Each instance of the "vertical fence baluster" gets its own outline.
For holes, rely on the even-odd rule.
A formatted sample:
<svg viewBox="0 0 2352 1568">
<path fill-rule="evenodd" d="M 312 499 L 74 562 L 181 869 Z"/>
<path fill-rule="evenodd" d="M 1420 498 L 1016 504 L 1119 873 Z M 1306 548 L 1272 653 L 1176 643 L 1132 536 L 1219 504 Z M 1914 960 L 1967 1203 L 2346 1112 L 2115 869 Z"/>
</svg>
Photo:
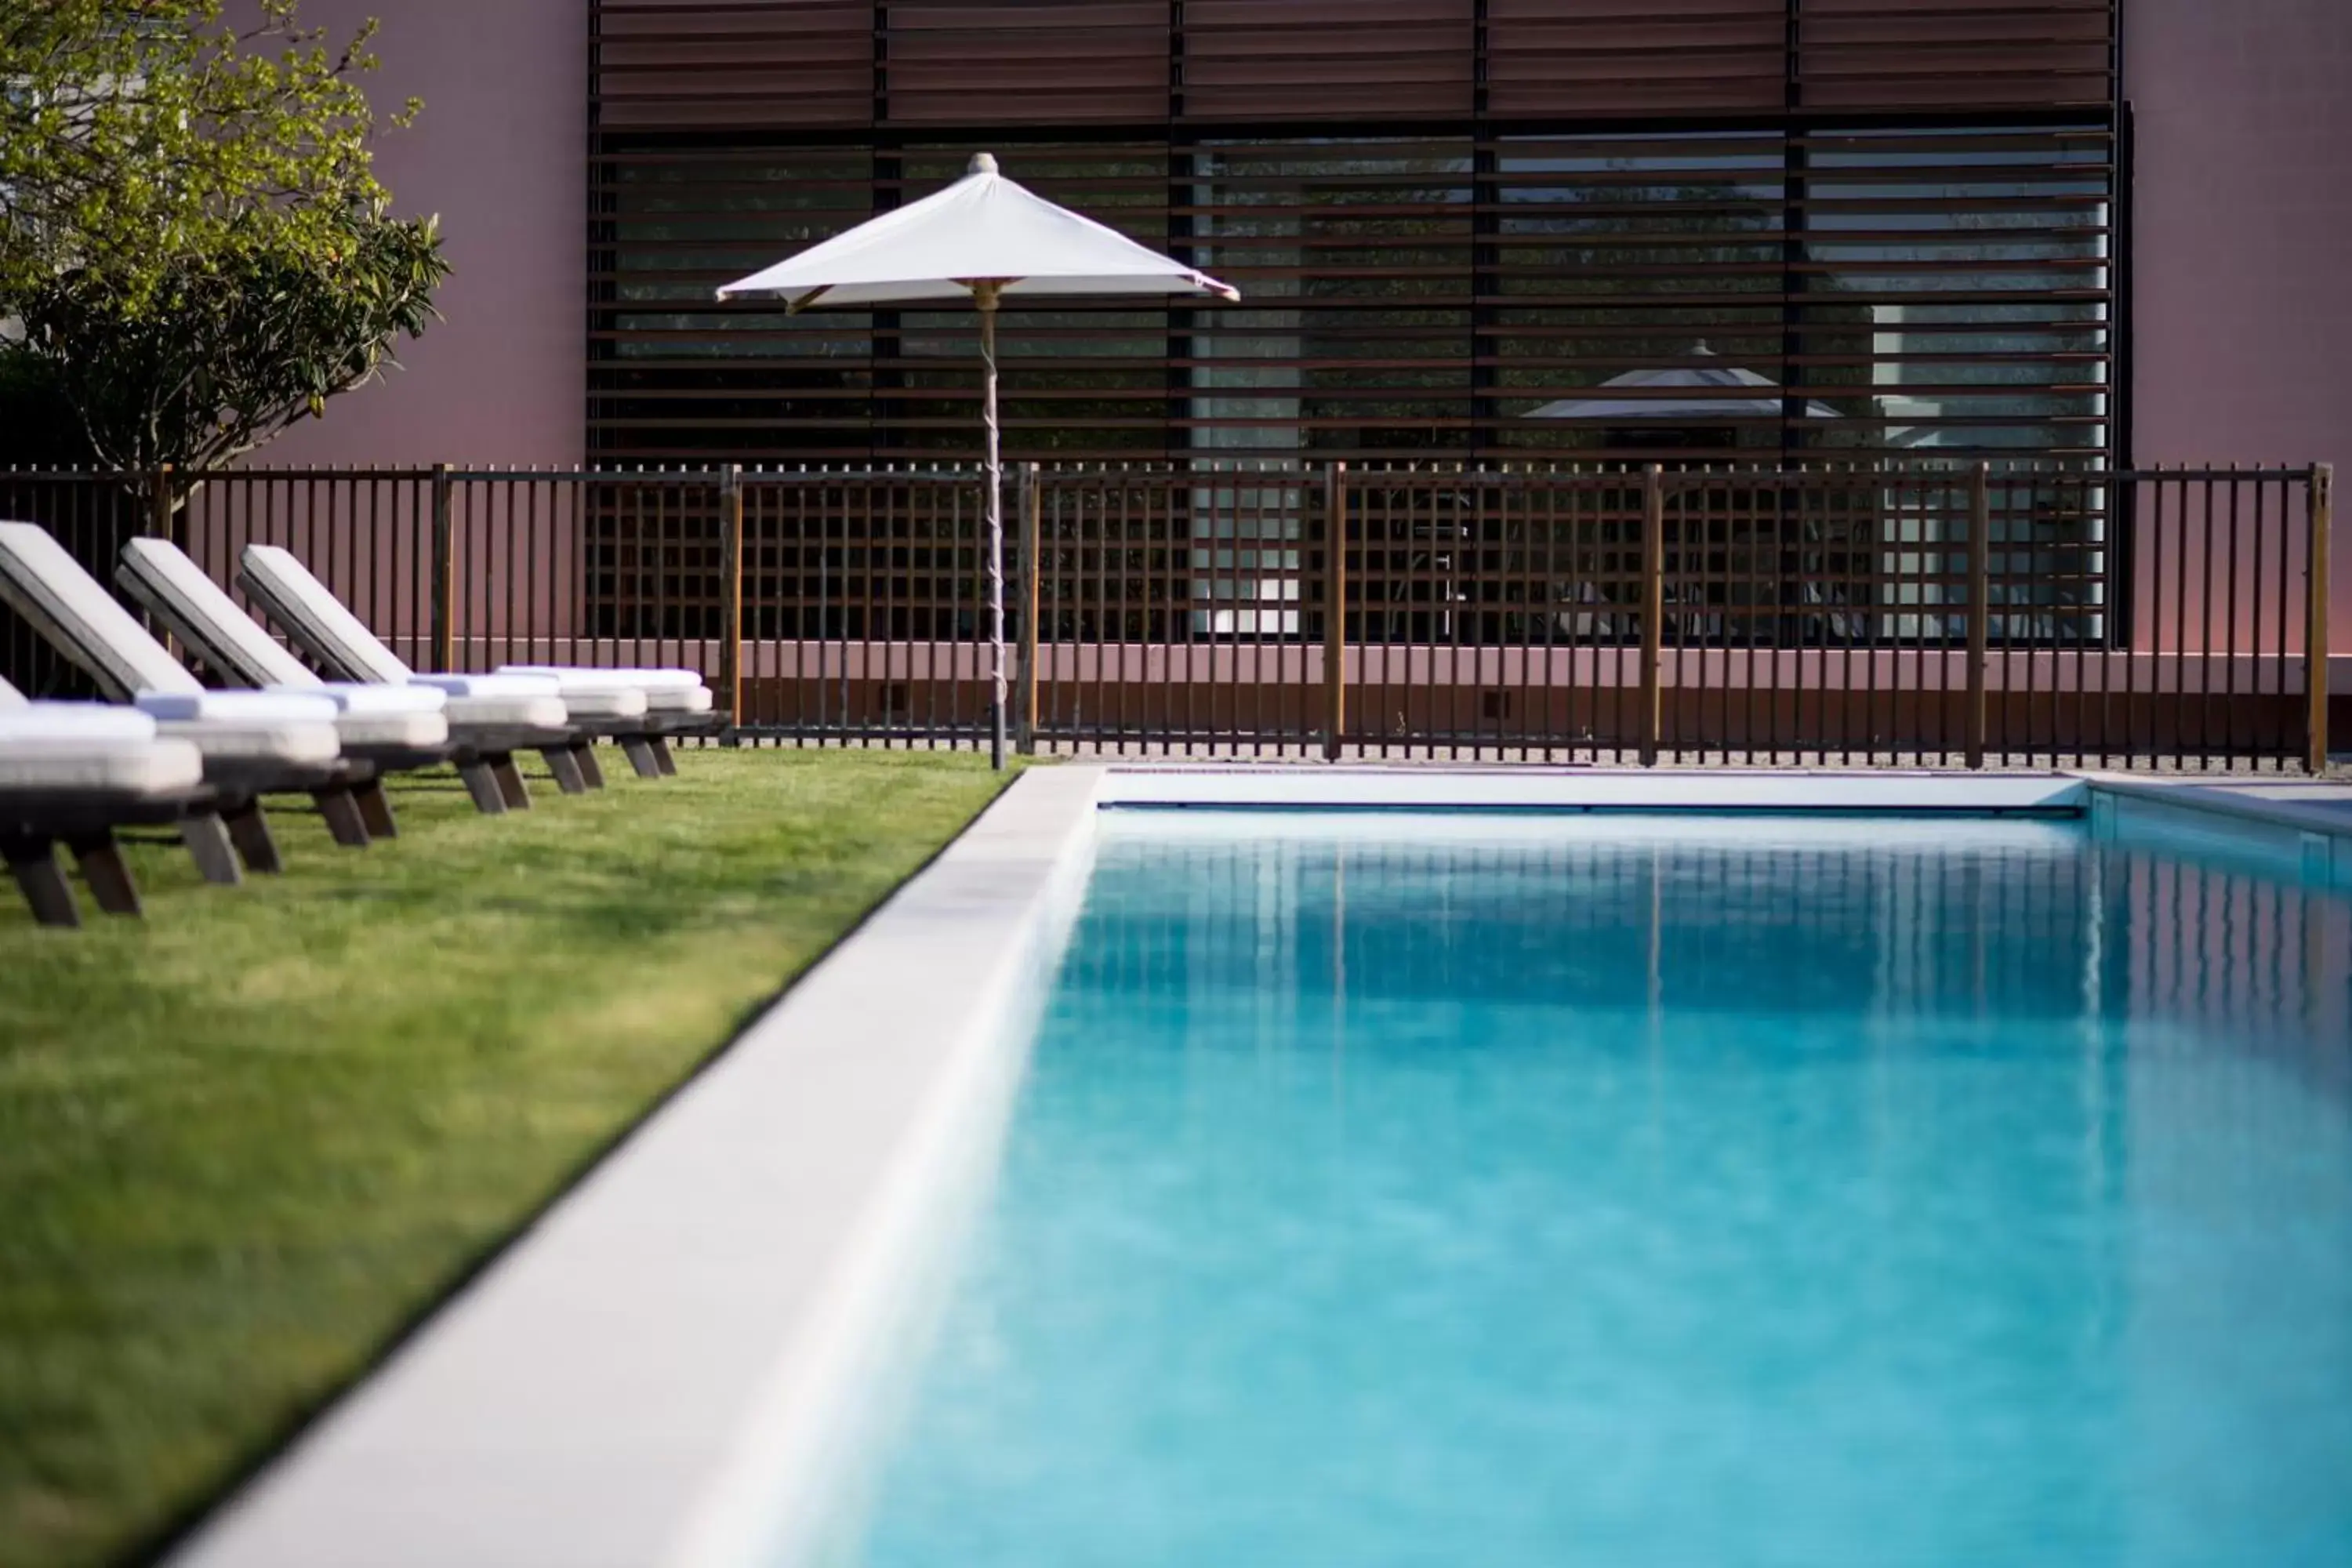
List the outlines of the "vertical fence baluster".
<svg viewBox="0 0 2352 1568">
<path fill-rule="evenodd" d="M 1039 711 L 1040 563 L 1042 513 L 1038 462 L 1027 461 L 1018 467 L 1018 489 L 1021 528 L 1018 563 L 1020 574 L 1020 628 L 1016 746 L 1021 754 L 1034 754 Z"/>
<path fill-rule="evenodd" d="M 729 464 L 720 475 L 719 490 L 721 574 L 719 675 L 729 703 L 729 731 L 741 728 L 744 713 L 742 681 L 742 633 L 744 501 L 741 464 Z"/>
<path fill-rule="evenodd" d="M 446 673 L 456 668 L 454 652 L 455 584 L 454 534 L 452 523 L 450 465 L 440 463 L 434 466 L 431 482 L 431 583 L 430 627 L 432 669 Z"/>
<path fill-rule="evenodd" d="M 1652 463 L 1643 470 L 1642 549 L 1639 736 L 1639 757 L 1642 766 L 1654 766 L 1658 760 L 1661 722 L 1660 666 L 1664 607 L 1664 491 L 1662 465 Z"/>
<path fill-rule="evenodd" d="M 1984 768 L 1989 735 L 1987 674 L 1990 618 L 1989 598 L 1990 464 L 1980 460 L 1970 468 L 1969 487 L 1969 513 L 1967 558 L 1968 584 L 1966 740 L 1966 763 L 1970 769 Z"/>
<path fill-rule="evenodd" d="M 1346 464 L 1339 461 L 1327 469 L 1325 501 L 1324 659 L 1325 760 L 1337 763 L 1341 757 L 1346 721 L 1345 647 L 1347 507 Z"/>
<path fill-rule="evenodd" d="M 2306 480 L 2306 521 L 2308 536 L 2306 553 L 2306 645 L 2305 649 L 2306 718 L 2306 770 L 2315 775 L 2325 773 L 2328 761 L 2328 663 L 2330 591 L 2330 531 L 2332 520 L 2332 464 L 2314 465 Z"/>
</svg>

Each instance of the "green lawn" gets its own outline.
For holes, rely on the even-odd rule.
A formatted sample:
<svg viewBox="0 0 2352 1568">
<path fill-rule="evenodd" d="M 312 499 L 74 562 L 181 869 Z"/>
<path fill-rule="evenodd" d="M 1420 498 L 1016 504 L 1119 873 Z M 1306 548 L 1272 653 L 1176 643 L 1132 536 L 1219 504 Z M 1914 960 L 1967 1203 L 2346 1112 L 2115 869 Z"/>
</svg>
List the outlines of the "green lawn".
<svg viewBox="0 0 2352 1568">
<path fill-rule="evenodd" d="M 451 775 L 394 784 L 403 837 L 360 853 L 336 849 L 307 812 L 274 813 L 290 870 L 231 890 L 200 886 L 174 841 L 151 841 L 132 852 L 149 909 L 144 923 L 99 918 L 78 933 L 36 930 L 9 886 L 0 910 L 0 1565 L 101 1564 L 136 1556 L 268 1450 L 706 1058 L 751 1012 L 961 828 L 997 790 L 984 761 L 928 752 L 682 752 L 680 778 L 645 784 L 612 755 L 604 795 L 566 799 L 540 779 L 532 813 L 478 818 Z"/>
</svg>

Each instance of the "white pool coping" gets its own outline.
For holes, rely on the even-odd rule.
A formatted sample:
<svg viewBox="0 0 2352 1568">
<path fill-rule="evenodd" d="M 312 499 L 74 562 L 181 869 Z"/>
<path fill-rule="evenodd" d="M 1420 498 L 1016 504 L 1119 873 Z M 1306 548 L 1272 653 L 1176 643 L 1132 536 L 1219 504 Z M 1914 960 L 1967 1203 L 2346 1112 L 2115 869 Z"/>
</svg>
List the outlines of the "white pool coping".
<svg viewBox="0 0 2352 1568">
<path fill-rule="evenodd" d="M 2084 781 L 2054 773 L 1792 770 L 1611 770 L 1509 766 L 1481 768 L 1403 766 L 1111 765 L 1099 796 L 1104 805 L 1291 808 L 1817 812 L 1830 814 L 1884 812 L 2080 812 L 2090 793 Z"/>
<path fill-rule="evenodd" d="M 2056 774 L 1217 765 L 1059 765 L 1032 768 L 932 865 L 901 889 L 368 1378 L 169 1559 L 178 1568 L 754 1568 L 798 1561 L 872 1414 L 871 1383 L 927 1268 L 939 1268 L 960 1212 L 984 1194 L 1042 999 L 1092 864 L 1097 811 L 1120 807 L 2098 813 L 2097 799 L 2142 798 L 2130 781 Z M 2177 785 L 2162 792 L 2168 809 L 2198 805 Z"/>
</svg>

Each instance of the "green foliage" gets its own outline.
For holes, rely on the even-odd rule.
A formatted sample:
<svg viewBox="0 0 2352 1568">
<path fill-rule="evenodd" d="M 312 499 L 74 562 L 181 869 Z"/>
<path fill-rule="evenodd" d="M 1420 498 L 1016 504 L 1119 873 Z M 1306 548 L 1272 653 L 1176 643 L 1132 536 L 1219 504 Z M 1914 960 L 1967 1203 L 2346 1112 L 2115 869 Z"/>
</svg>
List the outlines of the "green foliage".
<svg viewBox="0 0 2352 1568">
<path fill-rule="evenodd" d="M 283 251 L 331 246 L 348 213 L 379 209 L 385 195 L 371 171 L 372 110 L 355 79 L 376 64 L 366 51 L 373 23 L 339 49 L 296 21 L 297 0 L 237 0 L 243 26 L 224 16 L 224 0 L 17 0 L 0 8 L 0 315 L 64 270 L 98 268 L 110 276 L 112 296 L 125 310 L 144 307 L 183 258 L 250 246 Z"/>
<path fill-rule="evenodd" d="M 433 315 L 430 295 L 447 272 L 434 220 L 396 220 L 372 210 L 341 212 L 325 226 L 298 231 L 269 225 L 231 233 L 215 252 L 173 257 L 157 275 L 128 280 L 110 267 L 72 268 L 47 279 L 19 301 L 27 350 L 47 363 L 64 398 L 79 416 L 97 460 L 118 468 L 144 470 L 167 462 L 194 477 L 251 450 L 301 418 L 318 416 L 329 397 L 366 383 L 389 363 L 394 340 L 421 332 Z"/>
</svg>

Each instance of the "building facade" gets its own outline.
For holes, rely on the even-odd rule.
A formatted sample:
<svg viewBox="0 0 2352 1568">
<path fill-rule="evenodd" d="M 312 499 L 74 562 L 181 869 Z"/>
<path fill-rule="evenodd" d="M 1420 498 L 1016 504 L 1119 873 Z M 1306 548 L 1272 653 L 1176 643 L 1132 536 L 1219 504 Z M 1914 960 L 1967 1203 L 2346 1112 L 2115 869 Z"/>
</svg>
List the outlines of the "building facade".
<svg viewBox="0 0 2352 1568">
<path fill-rule="evenodd" d="M 1241 305 L 1009 311 L 1004 324 L 1009 450 L 1029 457 L 1807 461 L 2020 456 L 2088 466 L 2188 461 L 2304 462 L 2336 456 L 2352 408 L 2337 370 L 2352 342 L 2336 264 L 2352 237 L 2351 116 L 2335 88 L 2352 52 L 2352 9 L 2328 0 L 1038 0 L 1024 5 L 811 0 L 721 5 L 681 0 L 412 0 L 386 20 L 383 90 L 426 100 L 419 127 L 384 141 L 382 168 L 404 208 L 442 212 L 454 266 L 441 325 L 407 353 L 408 370 L 270 449 L 269 461 L 511 463 L 908 462 L 967 457 L 972 443 L 971 322 L 954 312 L 781 314 L 709 300 L 715 284 L 949 181 L 984 145 L 1019 179 L 1240 285 Z M 1717 365 L 1744 374 L 1702 418 L 1685 382 Z M 368 9 L 362 0 L 312 0 L 305 13 L 339 26 Z"/>
</svg>

